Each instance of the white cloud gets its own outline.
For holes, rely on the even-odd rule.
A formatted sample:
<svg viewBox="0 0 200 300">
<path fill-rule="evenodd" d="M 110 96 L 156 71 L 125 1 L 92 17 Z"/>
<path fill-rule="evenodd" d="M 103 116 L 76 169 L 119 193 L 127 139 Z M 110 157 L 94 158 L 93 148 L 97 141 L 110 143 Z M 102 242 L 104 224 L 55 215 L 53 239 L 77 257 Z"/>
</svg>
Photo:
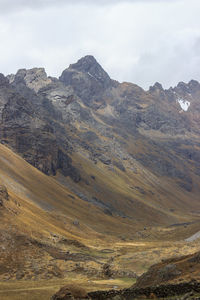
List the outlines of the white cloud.
<svg viewBox="0 0 200 300">
<path fill-rule="evenodd" d="M 131 81 L 145 87 L 150 85 L 157 81 L 161 82 L 165 86 L 174 85 L 179 81 L 187 81 L 193 78 L 200 79 L 200 50 L 200 21 L 199 17 L 200 5 L 200 0 L 186 0 L 168 1 L 164 0 L 110 1 L 99 0 L 101 1 L 80 0 L 76 1 L 66 0 L 36 0 L 32 1 L 24 0 L 0 0 L 0 9 L 1 13 L 0 22 L 0 58 L 1 72 L 6 73 L 16 72 L 19 68 L 30 68 L 36 66 L 44 66 L 49 75 L 58 76 L 67 66 L 86 54 L 93 54 L 113 78 L 122 81 Z M 9 4 L 13 4 L 9 10 Z M 99 5 L 104 3 L 108 5 Z"/>
<path fill-rule="evenodd" d="M 52 5 L 58 6 L 63 5 L 73 4 L 74 5 L 81 4 L 86 5 L 90 4 L 97 5 L 106 5 L 122 3 L 151 2 L 181 1 L 182 0 L 13 0 L 0 0 L 0 4 L 1 12 L 4 11 L 10 11 L 20 9 L 28 8 L 32 9 L 39 8 L 39 9 L 51 6 Z"/>
</svg>

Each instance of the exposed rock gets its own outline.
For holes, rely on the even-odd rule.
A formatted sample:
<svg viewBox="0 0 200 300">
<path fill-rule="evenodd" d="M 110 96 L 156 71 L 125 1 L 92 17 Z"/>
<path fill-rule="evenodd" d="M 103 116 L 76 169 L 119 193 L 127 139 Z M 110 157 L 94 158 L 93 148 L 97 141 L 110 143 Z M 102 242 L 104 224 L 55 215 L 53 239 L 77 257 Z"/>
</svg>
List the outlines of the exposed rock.
<svg viewBox="0 0 200 300">
<path fill-rule="evenodd" d="M 62 287 L 51 299 L 52 300 L 77 300 L 86 299 L 90 299 L 84 289 L 80 287 L 74 286 L 64 286 L 66 287 Z"/>
<path fill-rule="evenodd" d="M 48 78 L 44 68 L 34 68 L 29 70 L 23 69 L 19 70 L 15 76 L 9 77 L 11 83 L 14 81 L 18 82 L 23 81 L 24 81 L 27 86 L 28 87 L 32 89 L 36 92 L 37 92 L 42 88 L 51 83 L 52 83 L 52 79 Z"/>
<path fill-rule="evenodd" d="M 178 299 L 192 299 L 199 299 L 199 297 L 193 298 L 194 293 L 200 293 L 200 283 L 191 281 L 192 282 L 187 282 L 176 284 L 169 284 L 157 286 L 152 286 L 145 288 L 131 288 L 122 290 L 118 290 L 100 291 L 90 292 L 82 298 L 75 298 L 76 299 L 80 299 L 103 300 L 126 300 L 139 299 L 166 298 L 170 297 L 181 296 L 182 297 Z M 71 296 L 68 288 L 64 287 L 57 293 L 50 299 L 54 300 L 69 299 L 75 299 L 73 298 L 63 298 L 65 295 L 69 297 Z M 62 298 L 57 298 L 55 297 L 59 297 L 59 292 Z M 80 296 L 81 297 L 81 293 Z"/>
<path fill-rule="evenodd" d="M 103 163 L 107 165 L 110 165 L 111 163 L 111 159 L 106 156 L 106 155 L 103 154 L 99 156 L 99 160 Z"/>
<path fill-rule="evenodd" d="M 71 292 L 68 287 L 64 287 L 60 289 L 51 299 L 54 300 L 74 300 L 74 298 Z"/>
<path fill-rule="evenodd" d="M 95 142 L 99 141 L 100 143 L 100 140 L 96 133 L 95 133 L 91 131 L 87 131 L 87 132 L 82 133 L 81 138 L 86 141 L 91 142 Z"/>
<path fill-rule="evenodd" d="M 73 223 L 73 225 L 77 226 L 81 225 L 80 224 L 78 220 L 74 220 Z"/>
<path fill-rule="evenodd" d="M 150 91 L 155 90 L 159 89 L 157 90 L 163 90 L 163 89 L 162 85 L 158 82 L 157 82 L 153 85 L 155 86 L 150 87 Z"/>
<path fill-rule="evenodd" d="M 72 165 L 72 160 L 66 153 L 66 152 L 60 149 L 62 147 L 69 148 L 66 137 L 63 135 L 65 131 L 63 127 L 53 120 L 58 120 L 59 116 L 48 99 L 39 97 L 27 87 L 25 82 L 21 78 L 30 72 L 21 69 L 13 82 L 11 86 L 7 86 L 7 90 L 0 90 L 2 94 L 0 102 L 0 117 L 2 111 L 2 118 L 0 136 L 1 141 L 8 144 L 24 157 L 27 161 L 48 175 L 55 175 L 57 170 L 60 169 L 65 176 L 69 176 L 76 182 L 80 180 L 80 176 L 77 170 Z M 4 106 L 1 111 L 1 100 Z M 18 93 L 19 89 L 22 96 Z M 42 70 L 39 71 L 44 75 Z"/>
<path fill-rule="evenodd" d="M 118 162 L 114 161 L 113 164 L 120 170 L 124 172 L 126 171 L 126 170 L 124 166 L 121 162 Z"/>
<path fill-rule="evenodd" d="M 178 270 L 176 265 L 174 264 L 169 264 L 167 265 L 161 269 L 159 271 L 159 275 L 157 276 L 160 276 L 162 281 L 165 280 L 167 281 L 172 279 L 182 274 L 181 273 L 179 270 Z"/>
<path fill-rule="evenodd" d="M 0 206 L 4 206 L 3 205 L 4 200 L 8 201 L 9 199 L 9 195 L 7 189 L 4 185 L 0 185 Z"/>
<path fill-rule="evenodd" d="M 63 151 L 59 149 L 58 152 L 57 168 L 62 170 L 62 173 L 66 176 L 70 176 L 75 182 L 79 182 L 81 179 L 80 175 L 77 169 L 72 166 L 72 161 L 67 154 L 63 152 Z"/>
<path fill-rule="evenodd" d="M 8 86 L 9 82 L 7 78 L 1 73 L 0 74 L 0 87 L 7 86 Z"/>
<path fill-rule="evenodd" d="M 0 185 L 0 196 L 4 198 L 5 200 L 9 200 L 9 197 L 7 189 L 4 185 Z"/>
<path fill-rule="evenodd" d="M 69 69 L 74 70 L 76 70 L 80 72 L 86 73 L 91 77 L 95 78 L 98 81 L 104 86 L 102 87 L 109 87 L 111 83 L 111 80 L 109 76 L 103 69 L 93 56 L 89 55 L 87 55 L 79 60 L 77 63 L 73 64 L 70 65 Z"/>
<path fill-rule="evenodd" d="M 106 89 L 112 86 L 112 81 L 108 75 L 97 62 L 93 56 L 87 56 L 79 60 L 76 64 L 69 65 L 71 66 L 63 72 L 59 79 L 67 86 L 72 86 L 77 95 L 83 100 L 86 105 L 91 105 L 94 100 L 98 100 L 102 101 L 102 96 Z"/>
<path fill-rule="evenodd" d="M 163 284 L 167 284 L 168 282 L 172 282 L 175 280 L 183 278 L 183 281 L 187 276 L 185 275 L 190 275 L 190 279 L 194 274 L 194 279 L 197 274 L 197 270 L 199 270 L 199 265 L 200 261 L 199 256 L 199 252 L 194 254 L 186 256 L 165 260 L 160 263 L 154 265 L 150 267 L 148 271 L 140 276 L 136 282 L 137 283 L 133 286 L 139 288 L 141 288 L 151 286 L 155 286 Z"/>
<path fill-rule="evenodd" d="M 102 268 L 102 273 L 104 277 L 108 278 L 112 277 L 112 273 L 113 275 L 110 264 L 106 263 L 105 263 Z"/>
</svg>

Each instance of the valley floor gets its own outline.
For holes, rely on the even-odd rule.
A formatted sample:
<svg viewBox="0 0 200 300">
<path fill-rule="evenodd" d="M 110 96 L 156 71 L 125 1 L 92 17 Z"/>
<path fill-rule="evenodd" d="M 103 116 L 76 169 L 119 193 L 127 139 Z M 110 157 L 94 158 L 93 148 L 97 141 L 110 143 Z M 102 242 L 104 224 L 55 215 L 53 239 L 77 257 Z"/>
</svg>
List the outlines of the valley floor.
<svg viewBox="0 0 200 300">
<path fill-rule="evenodd" d="M 165 259 L 173 258 L 194 253 L 200 249 L 200 242 L 198 239 L 191 242 L 187 242 L 183 240 L 178 242 L 174 241 L 146 241 L 145 239 L 141 241 L 119 241 L 109 245 L 108 243 L 93 247 L 93 253 L 94 257 L 98 257 L 100 263 L 103 263 L 97 271 L 93 275 L 86 272 L 86 269 L 71 271 L 62 275 L 62 278 L 40 279 L 36 277 L 29 280 L 15 280 L 14 278 L 9 280 L 4 279 L 4 280 L 0 282 L 0 299 L 3 300 L 38 300 L 49 300 L 53 294 L 58 291 L 61 287 L 66 285 L 73 286 L 78 286 L 83 288 L 88 292 L 113 289 L 116 290 L 130 287 L 136 282 L 136 278 L 133 275 L 133 273 L 140 275 L 144 272 L 146 272 L 150 266 Z M 109 264 L 112 275 L 111 274 L 107 276 L 100 271 L 105 263 Z M 67 263 L 65 260 L 59 259 L 55 261 L 60 268 Z M 186 276 L 176 282 L 189 281 L 193 278 Z M 116 275 L 122 270 L 126 276 L 120 275 Z M 84 264 L 88 266 L 88 261 Z M 192 226 L 194 231 L 194 225 L 190 225 Z M 92 268 L 96 268 L 94 264 Z M 75 261 L 73 266 L 76 265 Z"/>
<path fill-rule="evenodd" d="M 110 280 L 96 280 L 94 281 L 90 280 L 88 281 L 87 277 L 81 276 L 76 276 L 74 279 L 71 275 L 71 278 L 60 279 L 56 279 L 47 281 L 43 280 L 44 281 L 20 281 L 4 282 L 0 282 L 0 299 L 3 300 L 23 300 L 21 299 L 28 300 L 49 300 L 53 294 L 59 290 L 63 286 L 67 284 L 71 286 L 76 285 L 81 286 L 87 291 L 106 290 L 111 289 L 115 286 L 119 286 L 122 288 L 126 288 L 130 286 L 135 283 L 135 279 L 125 278 L 116 279 Z"/>
</svg>

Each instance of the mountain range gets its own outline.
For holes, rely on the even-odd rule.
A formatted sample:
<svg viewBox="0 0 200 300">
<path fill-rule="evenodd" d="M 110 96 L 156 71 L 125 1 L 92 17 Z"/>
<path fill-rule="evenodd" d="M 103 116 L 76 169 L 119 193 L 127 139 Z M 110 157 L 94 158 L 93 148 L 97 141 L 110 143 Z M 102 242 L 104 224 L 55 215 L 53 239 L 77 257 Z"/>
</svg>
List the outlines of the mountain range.
<svg viewBox="0 0 200 300">
<path fill-rule="evenodd" d="M 181 82 L 174 88 L 164 89 L 158 81 L 146 91 L 135 84 L 127 82 L 120 83 L 110 77 L 93 56 L 87 55 L 64 70 L 59 78 L 48 76 L 43 68 L 21 69 L 15 74 L 6 76 L 0 74 L 0 209 L 1 218 L 0 231 L 2 266 L 5 266 L 0 273 L 0 279 L 34 278 L 39 279 L 54 278 L 49 256 L 62 260 L 61 252 L 68 247 L 84 250 L 84 260 L 76 251 L 76 258 L 71 261 L 87 260 L 88 255 L 91 261 L 98 260 L 90 248 L 100 243 L 114 243 L 133 240 L 181 240 L 196 232 L 199 225 L 200 200 L 200 83 L 194 79 L 187 83 Z M 45 273 L 37 273 L 29 261 L 49 270 Z M 24 253 L 24 269 L 19 273 L 20 253 Z M 13 250 L 18 253 L 18 260 L 13 257 Z M 63 269 L 58 274 L 65 276 Z M 59 264 L 55 266 L 60 270 Z M 104 259 L 99 259 L 104 264 Z"/>
</svg>

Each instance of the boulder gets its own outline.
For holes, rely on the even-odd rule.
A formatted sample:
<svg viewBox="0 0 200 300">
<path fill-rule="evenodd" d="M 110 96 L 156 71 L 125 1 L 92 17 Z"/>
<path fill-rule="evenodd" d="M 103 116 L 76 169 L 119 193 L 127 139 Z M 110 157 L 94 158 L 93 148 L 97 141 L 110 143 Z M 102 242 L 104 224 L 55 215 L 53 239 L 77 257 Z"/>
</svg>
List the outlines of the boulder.
<svg viewBox="0 0 200 300">
<path fill-rule="evenodd" d="M 77 300 L 86 299 L 90 299 L 87 294 L 85 290 L 83 288 L 75 286 L 63 286 L 58 292 L 52 296 L 51 300 Z"/>
</svg>

